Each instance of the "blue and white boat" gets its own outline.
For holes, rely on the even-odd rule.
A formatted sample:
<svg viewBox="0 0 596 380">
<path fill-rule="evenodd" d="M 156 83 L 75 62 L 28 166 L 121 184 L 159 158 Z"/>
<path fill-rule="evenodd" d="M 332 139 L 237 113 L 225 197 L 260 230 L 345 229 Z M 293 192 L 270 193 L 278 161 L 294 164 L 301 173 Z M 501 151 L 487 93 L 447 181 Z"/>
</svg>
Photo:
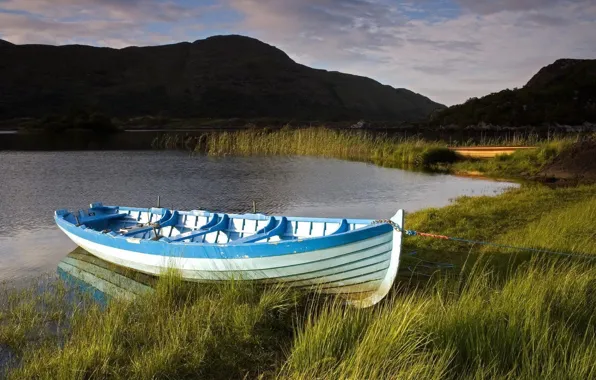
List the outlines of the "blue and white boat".
<svg viewBox="0 0 596 380">
<path fill-rule="evenodd" d="M 64 209 L 55 211 L 55 220 L 60 229 L 79 246 L 102 260 L 152 275 L 159 275 L 170 269 L 177 270 L 185 280 L 205 282 L 222 281 L 231 279 L 285 284 L 291 286 L 314 289 L 321 292 L 341 295 L 350 303 L 358 307 L 372 306 L 385 297 L 392 286 L 398 270 L 401 248 L 404 213 L 400 209 L 390 221 L 378 221 L 363 219 L 341 219 L 270 216 L 262 214 L 224 214 L 199 210 L 180 211 L 163 208 L 143 208 L 114 206 L 92 203 L 89 209 L 72 212 Z"/>
</svg>

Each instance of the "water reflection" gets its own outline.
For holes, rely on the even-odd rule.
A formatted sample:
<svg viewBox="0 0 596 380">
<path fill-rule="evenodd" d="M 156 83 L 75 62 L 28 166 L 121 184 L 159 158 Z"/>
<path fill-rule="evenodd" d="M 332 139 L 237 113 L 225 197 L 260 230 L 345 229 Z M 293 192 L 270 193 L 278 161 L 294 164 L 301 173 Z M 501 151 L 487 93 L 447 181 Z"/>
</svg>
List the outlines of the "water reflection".
<svg viewBox="0 0 596 380">
<path fill-rule="evenodd" d="M 71 287 L 78 288 L 83 292 L 89 294 L 100 303 L 104 303 L 110 298 L 130 300 L 139 295 L 143 295 L 153 292 L 153 287 L 156 281 L 155 277 L 150 276 L 111 264 L 96 257 L 88 253 L 81 248 L 77 248 L 71 252 L 58 263 L 57 270 L 58 276 Z"/>
<path fill-rule="evenodd" d="M 194 156 L 178 152 L 134 151 L 81 151 L 77 152 L 0 152 L 0 280 L 34 276 L 45 271 L 53 271 L 65 253 L 75 248 L 74 244 L 54 226 L 53 210 L 64 208 L 85 208 L 91 201 L 142 207 L 155 206 L 157 195 L 161 196 L 163 206 L 184 209 L 203 209 L 228 212 L 249 212 L 255 200 L 259 212 L 283 215 L 322 217 L 388 218 L 400 207 L 412 211 L 427 207 L 439 207 L 448 204 L 450 199 L 462 195 L 492 195 L 499 193 L 513 184 L 441 175 L 433 175 L 379 167 L 363 163 L 305 157 L 229 157 L 217 158 Z"/>
<path fill-rule="evenodd" d="M 86 295 L 90 296 L 99 303 L 105 305 L 109 299 L 117 299 L 130 300 L 140 295 L 145 295 L 153 292 L 159 278 L 113 264 L 92 255 L 78 246 L 59 262 L 56 270 L 59 278 L 72 290 L 76 290 L 76 295 Z M 402 283 L 428 279 L 434 272 L 453 269 L 453 265 L 445 264 L 441 266 L 434 262 L 426 261 L 415 256 L 415 252 L 404 252 L 403 258 L 399 268 L 397 281 Z"/>
</svg>

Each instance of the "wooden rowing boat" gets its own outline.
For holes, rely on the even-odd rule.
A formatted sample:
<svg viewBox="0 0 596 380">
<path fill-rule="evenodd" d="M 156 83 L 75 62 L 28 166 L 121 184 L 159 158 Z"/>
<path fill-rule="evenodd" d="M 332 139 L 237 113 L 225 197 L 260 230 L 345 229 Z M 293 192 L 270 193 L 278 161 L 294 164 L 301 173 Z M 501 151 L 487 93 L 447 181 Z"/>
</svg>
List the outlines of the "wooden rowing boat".
<svg viewBox="0 0 596 380">
<path fill-rule="evenodd" d="M 386 296 L 396 278 L 400 257 L 404 212 L 400 209 L 391 220 L 378 222 L 366 219 L 344 219 L 271 216 L 260 214 L 225 214 L 198 210 L 181 211 L 164 208 L 141 208 L 104 205 L 100 203 L 92 203 L 89 209 L 72 212 L 63 209 L 55 211 L 55 220 L 60 229 L 79 246 L 105 261 L 148 274 L 159 275 L 170 269 L 178 271 L 184 279 L 203 282 L 224 281 L 232 279 L 269 283 L 273 282 L 340 295 L 356 307 L 367 307 L 375 304 Z"/>
</svg>

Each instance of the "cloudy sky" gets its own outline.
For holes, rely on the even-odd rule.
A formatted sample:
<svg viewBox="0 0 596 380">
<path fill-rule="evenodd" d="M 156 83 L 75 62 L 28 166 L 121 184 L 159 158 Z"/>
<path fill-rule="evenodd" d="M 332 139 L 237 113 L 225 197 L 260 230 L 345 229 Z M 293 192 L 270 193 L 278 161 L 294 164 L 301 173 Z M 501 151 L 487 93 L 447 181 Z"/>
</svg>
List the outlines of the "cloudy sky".
<svg viewBox="0 0 596 380">
<path fill-rule="evenodd" d="M 506 88 L 521 87 L 541 67 L 559 58 L 596 58 L 596 0 L 426 0 L 410 1 L 388 0 L 133 0 L 0 0 L 0 38 L 15 43 L 86 44 L 119 48 L 131 45 L 152 45 L 201 39 L 216 34 L 240 34 L 252 36 L 279 47 L 297 61 L 310 66 L 368 76 L 395 87 L 405 87 L 448 105 L 460 103 L 473 96 L 480 96 Z"/>
</svg>

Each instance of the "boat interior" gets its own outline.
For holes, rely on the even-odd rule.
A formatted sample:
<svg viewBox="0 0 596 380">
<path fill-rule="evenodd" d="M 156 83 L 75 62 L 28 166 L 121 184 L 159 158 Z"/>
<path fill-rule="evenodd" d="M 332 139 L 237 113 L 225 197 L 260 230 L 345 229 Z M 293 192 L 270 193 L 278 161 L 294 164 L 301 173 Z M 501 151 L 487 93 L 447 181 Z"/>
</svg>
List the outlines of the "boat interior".
<svg viewBox="0 0 596 380">
<path fill-rule="evenodd" d="M 373 220 L 356 219 L 305 218 L 301 217 L 270 216 L 261 214 L 236 214 L 214 213 L 200 210 L 184 211 L 171 210 L 166 208 L 142 208 L 111 206 L 104 206 L 100 203 L 93 203 L 89 209 L 72 213 L 62 210 L 56 213 L 75 225 L 96 230 L 104 233 L 127 238 L 157 240 L 173 243 L 207 243 L 230 244 L 262 243 L 297 239 L 321 237 L 343 233 L 370 225 Z"/>
</svg>

